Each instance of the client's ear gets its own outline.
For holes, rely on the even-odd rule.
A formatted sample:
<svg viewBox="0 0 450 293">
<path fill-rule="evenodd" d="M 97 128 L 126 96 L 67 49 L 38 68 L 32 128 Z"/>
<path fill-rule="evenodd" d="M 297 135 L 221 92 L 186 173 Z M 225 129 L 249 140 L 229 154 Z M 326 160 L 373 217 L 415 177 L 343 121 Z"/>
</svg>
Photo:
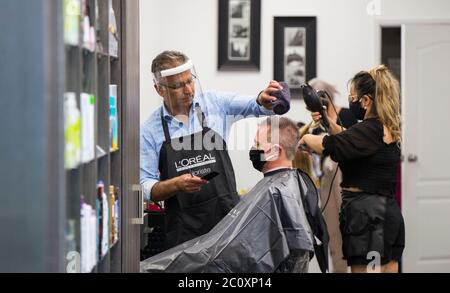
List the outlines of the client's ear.
<svg viewBox="0 0 450 293">
<path fill-rule="evenodd" d="M 275 145 L 273 149 L 274 149 L 274 152 L 277 156 L 277 160 L 280 156 L 281 158 L 282 153 L 285 152 L 285 151 L 281 145 L 277 144 L 278 145 Z"/>
</svg>

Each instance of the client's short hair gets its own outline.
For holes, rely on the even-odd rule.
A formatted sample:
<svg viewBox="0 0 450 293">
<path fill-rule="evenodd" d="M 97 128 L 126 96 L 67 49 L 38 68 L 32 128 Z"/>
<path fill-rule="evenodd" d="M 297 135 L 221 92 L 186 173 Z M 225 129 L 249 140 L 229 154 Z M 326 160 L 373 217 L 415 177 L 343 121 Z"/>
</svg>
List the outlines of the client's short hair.
<svg viewBox="0 0 450 293">
<path fill-rule="evenodd" d="M 267 136 L 268 142 L 272 143 L 272 134 L 277 134 L 279 138 L 279 144 L 284 148 L 286 152 L 286 156 L 288 160 L 294 160 L 297 150 L 298 145 L 300 138 L 299 129 L 295 122 L 287 118 L 278 116 L 273 116 L 275 117 L 270 117 L 263 121 L 260 126 L 264 126 L 268 127 L 268 134 Z M 275 127 L 278 129 L 271 129 Z"/>
</svg>

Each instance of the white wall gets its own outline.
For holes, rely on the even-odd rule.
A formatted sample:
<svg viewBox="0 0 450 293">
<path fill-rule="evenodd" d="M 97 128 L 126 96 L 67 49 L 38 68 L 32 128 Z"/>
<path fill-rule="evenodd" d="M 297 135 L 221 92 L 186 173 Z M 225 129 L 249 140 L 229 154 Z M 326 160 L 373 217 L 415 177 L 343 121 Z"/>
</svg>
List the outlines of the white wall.
<svg viewBox="0 0 450 293">
<path fill-rule="evenodd" d="M 184 52 L 194 61 L 204 89 L 213 89 L 238 92 L 244 94 L 257 94 L 273 77 L 273 16 L 317 16 L 318 27 L 317 34 L 317 73 L 319 77 L 336 85 L 344 98 L 339 99 L 339 104 L 345 104 L 347 93 L 347 82 L 356 72 L 373 66 L 378 60 L 378 22 L 389 20 L 417 20 L 450 19 L 450 1 L 446 0 L 333 0 L 262 0 L 261 25 L 261 72 L 217 72 L 218 38 L 218 0 L 141 0 L 141 38 L 141 119 L 142 123 L 161 103 L 161 98 L 154 92 L 151 76 L 151 63 L 153 58 L 163 50 L 176 49 Z M 262 176 L 253 170 L 248 159 L 248 151 L 230 151 L 236 172 L 238 188 L 251 188 Z M 240 130 L 232 135 L 247 142 L 249 147 L 253 137 L 254 121 L 235 124 Z M 309 116 L 302 102 L 296 100 L 288 117 L 296 120 L 309 121 Z M 381 16 L 369 16 L 366 9 L 369 2 L 380 3 Z M 253 128 L 244 128 L 247 124 Z"/>
</svg>

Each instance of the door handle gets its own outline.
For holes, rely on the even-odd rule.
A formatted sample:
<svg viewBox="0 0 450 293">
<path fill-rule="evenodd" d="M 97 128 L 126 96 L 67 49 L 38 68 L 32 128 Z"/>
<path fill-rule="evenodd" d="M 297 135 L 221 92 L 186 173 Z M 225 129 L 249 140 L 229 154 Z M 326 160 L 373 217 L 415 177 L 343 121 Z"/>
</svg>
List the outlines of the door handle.
<svg viewBox="0 0 450 293">
<path fill-rule="evenodd" d="M 138 218 L 132 218 L 132 224 L 137 225 L 143 225 L 144 223 L 144 202 L 143 189 L 141 185 L 139 184 L 135 185 L 132 185 L 132 191 L 138 193 Z"/>
<path fill-rule="evenodd" d="M 417 155 L 413 154 L 409 154 L 408 157 L 408 162 L 417 162 L 418 158 Z"/>
</svg>

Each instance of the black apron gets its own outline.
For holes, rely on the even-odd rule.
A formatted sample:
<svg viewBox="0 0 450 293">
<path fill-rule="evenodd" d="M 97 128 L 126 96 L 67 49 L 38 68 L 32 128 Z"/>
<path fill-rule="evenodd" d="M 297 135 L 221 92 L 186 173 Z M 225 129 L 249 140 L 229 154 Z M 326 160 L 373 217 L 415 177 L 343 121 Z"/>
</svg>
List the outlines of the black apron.
<svg viewBox="0 0 450 293">
<path fill-rule="evenodd" d="M 173 197 L 165 201 L 166 213 L 166 233 L 167 249 L 207 233 L 222 219 L 226 216 L 229 212 L 239 201 L 239 197 L 236 191 L 235 175 L 226 145 L 221 136 L 207 126 L 203 112 L 197 106 L 196 111 L 203 131 L 188 136 L 171 139 L 168 126 L 163 116 L 163 110 L 161 110 L 161 117 L 165 138 L 160 151 L 159 168 L 162 181 L 190 173 L 198 177 L 202 177 L 214 171 L 220 174 L 203 187 L 200 192 L 193 194 L 179 192 Z"/>
</svg>

